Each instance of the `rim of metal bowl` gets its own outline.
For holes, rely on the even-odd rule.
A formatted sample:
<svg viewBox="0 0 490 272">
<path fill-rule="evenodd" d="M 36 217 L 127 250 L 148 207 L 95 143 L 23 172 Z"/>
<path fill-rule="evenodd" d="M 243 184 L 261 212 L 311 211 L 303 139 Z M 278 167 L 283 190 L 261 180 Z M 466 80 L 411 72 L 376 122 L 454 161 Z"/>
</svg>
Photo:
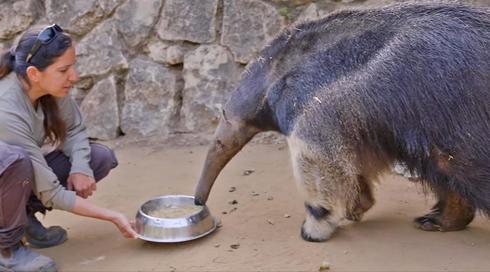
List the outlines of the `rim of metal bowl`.
<svg viewBox="0 0 490 272">
<path fill-rule="evenodd" d="M 151 242 L 166 243 L 171 243 L 184 242 L 194 240 L 205 236 L 211 233 L 215 230 L 216 230 L 218 224 L 218 220 L 214 217 L 213 218 L 213 227 L 209 230 L 199 235 L 190 237 L 185 237 L 178 239 L 158 239 L 144 236 L 138 233 L 137 232 L 137 236 L 139 239 Z"/>
<path fill-rule="evenodd" d="M 143 211 L 142 208 L 144 205 L 152 201 L 161 199 L 172 198 L 185 198 L 192 199 L 193 201 L 194 197 L 193 196 L 185 195 L 163 195 L 165 196 L 161 196 L 155 197 L 146 201 L 140 206 L 139 211 L 146 216 L 160 221 L 172 221 L 181 220 L 187 217 L 191 217 L 196 215 L 201 212 L 207 207 L 206 205 L 202 206 L 201 205 L 202 208 L 200 210 L 190 214 L 184 217 L 166 218 L 152 216 Z M 208 211 L 209 213 L 209 208 Z"/>
</svg>

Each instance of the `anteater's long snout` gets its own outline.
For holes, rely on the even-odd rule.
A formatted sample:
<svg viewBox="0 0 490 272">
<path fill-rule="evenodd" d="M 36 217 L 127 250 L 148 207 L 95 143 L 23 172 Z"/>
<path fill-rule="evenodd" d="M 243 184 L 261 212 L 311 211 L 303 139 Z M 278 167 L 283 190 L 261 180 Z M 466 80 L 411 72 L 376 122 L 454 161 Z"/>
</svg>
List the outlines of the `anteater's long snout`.
<svg viewBox="0 0 490 272">
<path fill-rule="evenodd" d="M 242 122 L 230 121 L 226 120 L 226 117 L 222 117 L 216 130 L 214 138 L 209 147 L 203 168 L 195 191 L 195 205 L 203 205 L 206 203 L 212 187 L 216 179 L 222 170 L 229 161 L 252 139 L 254 135 L 258 133 L 257 129 Z"/>
</svg>

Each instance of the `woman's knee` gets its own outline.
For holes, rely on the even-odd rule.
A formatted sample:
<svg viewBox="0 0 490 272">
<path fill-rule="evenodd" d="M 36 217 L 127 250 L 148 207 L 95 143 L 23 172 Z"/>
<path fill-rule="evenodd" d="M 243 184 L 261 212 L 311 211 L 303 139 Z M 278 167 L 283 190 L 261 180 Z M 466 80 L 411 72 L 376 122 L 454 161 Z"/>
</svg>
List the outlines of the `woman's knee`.
<svg viewBox="0 0 490 272">
<path fill-rule="evenodd" d="M 2 162 L 2 166 L 5 167 L 0 175 L 1 183 L 8 188 L 9 184 L 21 184 L 22 190 L 27 194 L 31 193 L 34 180 L 34 173 L 33 169 L 32 162 L 28 153 L 22 148 L 17 146 L 11 145 L 2 145 L 0 149 Z"/>
<path fill-rule="evenodd" d="M 107 176 L 111 169 L 115 168 L 118 164 L 117 159 L 112 149 L 104 145 L 96 143 L 91 143 L 91 160 L 90 164 L 92 169 L 93 169 L 94 175 L 95 180 L 97 181 Z"/>
<path fill-rule="evenodd" d="M 33 179 L 33 169 L 32 162 L 28 153 L 21 147 L 13 145 L 8 146 L 3 148 L 2 152 L 4 155 L 5 162 L 3 162 L 6 167 L 4 172 L 8 170 L 8 171 L 13 172 L 11 171 L 23 173 L 26 178 Z"/>
</svg>

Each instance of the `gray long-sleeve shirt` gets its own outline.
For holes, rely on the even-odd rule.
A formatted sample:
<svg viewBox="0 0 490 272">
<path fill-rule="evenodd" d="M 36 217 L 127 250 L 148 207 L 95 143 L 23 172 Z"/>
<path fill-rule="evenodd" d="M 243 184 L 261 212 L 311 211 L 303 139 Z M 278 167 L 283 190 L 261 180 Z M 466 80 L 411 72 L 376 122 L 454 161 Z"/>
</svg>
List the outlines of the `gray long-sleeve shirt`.
<svg viewBox="0 0 490 272">
<path fill-rule="evenodd" d="M 0 141 L 24 148 L 29 155 L 34 169 L 34 192 L 45 206 L 70 211 L 74 208 L 76 192 L 66 190 L 48 165 L 41 150 L 46 138 L 44 126 L 44 114 L 40 105 L 35 108 L 20 84 L 15 74 L 12 73 L 0 81 Z M 70 96 L 57 99 L 61 116 L 67 125 L 67 136 L 62 148 L 63 153 L 69 157 L 72 165 L 70 173 L 81 173 L 93 177 L 93 172 L 89 165 L 90 157 L 90 148 L 86 131 L 80 111 L 74 100 Z"/>
</svg>

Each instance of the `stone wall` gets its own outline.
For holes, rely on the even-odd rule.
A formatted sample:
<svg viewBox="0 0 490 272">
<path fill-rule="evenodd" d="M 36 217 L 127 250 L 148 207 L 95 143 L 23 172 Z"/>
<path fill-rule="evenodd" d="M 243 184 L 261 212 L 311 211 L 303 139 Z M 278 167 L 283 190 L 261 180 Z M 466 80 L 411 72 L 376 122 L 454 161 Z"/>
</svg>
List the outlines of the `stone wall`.
<svg viewBox="0 0 490 272">
<path fill-rule="evenodd" d="M 211 134 L 219 118 L 218 112 L 237 83 L 246 64 L 283 28 L 299 21 L 318 18 L 340 8 L 347 7 L 380 5 L 401 0 L 199 0 L 0 0 L 0 49 L 7 49 L 15 43 L 17 37 L 32 25 L 44 25 L 56 22 L 75 38 L 78 60 L 78 68 L 81 80 L 71 93 L 80 104 L 85 117 L 90 136 L 104 140 L 114 139 L 122 135 L 139 138 L 153 136 L 166 137 L 183 134 Z M 468 0 L 463 2 L 489 5 L 490 0 Z"/>
</svg>

